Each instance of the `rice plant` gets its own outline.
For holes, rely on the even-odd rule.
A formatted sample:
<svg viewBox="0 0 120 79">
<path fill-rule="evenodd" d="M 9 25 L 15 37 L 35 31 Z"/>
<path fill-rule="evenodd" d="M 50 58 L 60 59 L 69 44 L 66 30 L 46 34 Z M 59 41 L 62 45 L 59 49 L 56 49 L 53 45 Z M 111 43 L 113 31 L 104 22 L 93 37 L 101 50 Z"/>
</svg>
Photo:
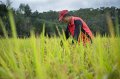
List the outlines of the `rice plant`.
<svg viewBox="0 0 120 79">
<path fill-rule="evenodd" d="M 2 29 L 5 36 L 5 38 L 0 38 L 0 79 L 120 79 L 120 49 L 119 51 L 120 45 L 120 38 L 113 35 L 111 36 L 113 37 L 103 37 L 99 35 L 98 35 L 93 39 L 93 43 L 85 46 L 83 46 L 81 42 L 81 44 L 76 44 L 72 45 L 71 43 L 71 39 L 67 40 L 64 39 L 64 35 L 60 37 L 59 38 L 55 36 L 51 38 L 45 37 L 44 34 L 44 29 L 43 32 L 40 36 L 36 38 L 34 34 L 34 31 L 31 31 L 31 37 L 29 38 L 24 38 L 22 39 L 17 37 L 15 25 L 12 13 L 10 11 L 9 16 L 12 32 L 12 38 L 8 38 L 7 32 L 1 19 L 0 21 L 0 25 Z M 61 40 L 63 41 L 63 46 L 59 45 Z"/>
</svg>

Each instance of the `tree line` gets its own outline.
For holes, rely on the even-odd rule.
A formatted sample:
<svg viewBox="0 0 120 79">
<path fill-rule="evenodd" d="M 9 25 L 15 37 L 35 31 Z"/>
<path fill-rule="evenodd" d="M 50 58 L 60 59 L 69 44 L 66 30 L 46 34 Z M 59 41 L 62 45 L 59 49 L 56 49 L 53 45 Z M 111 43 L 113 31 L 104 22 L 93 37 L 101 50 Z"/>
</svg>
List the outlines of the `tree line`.
<svg viewBox="0 0 120 79">
<path fill-rule="evenodd" d="M 37 10 L 33 12 L 28 4 L 20 4 L 18 9 L 10 8 L 5 5 L 6 4 L 1 3 L 0 6 L 0 16 L 8 32 L 8 35 L 11 36 L 11 32 L 10 25 L 8 17 L 8 11 L 9 9 L 12 10 L 14 16 L 18 37 L 29 37 L 30 35 L 30 31 L 33 29 L 37 37 L 42 31 L 44 26 L 45 26 L 45 35 L 51 36 L 56 35 L 58 35 L 58 32 L 57 27 L 59 30 L 61 34 L 63 29 L 64 31 L 66 28 L 66 24 L 62 23 L 58 21 L 58 11 L 54 11 L 52 10 L 45 12 L 41 12 L 37 11 Z M 100 33 L 102 35 L 109 35 L 108 24 L 107 25 L 106 15 L 107 17 L 109 13 L 109 15 L 112 20 L 114 26 L 113 26 L 116 31 L 117 29 L 117 31 L 116 35 L 120 30 L 120 8 L 112 7 L 102 7 L 98 8 L 95 8 L 97 9 L 91 8 L 86 8 L 84 9 L 80 8 L 79 10 L 75 10 L 69 11 L 71 15 L 78 16 L 82 18 L 88 25 L 94 34 L 95 35 L 97 34 L 95 33 Z M 3 37 L 3 32 L 0 26 L 0 36 Z"/>
</svg>

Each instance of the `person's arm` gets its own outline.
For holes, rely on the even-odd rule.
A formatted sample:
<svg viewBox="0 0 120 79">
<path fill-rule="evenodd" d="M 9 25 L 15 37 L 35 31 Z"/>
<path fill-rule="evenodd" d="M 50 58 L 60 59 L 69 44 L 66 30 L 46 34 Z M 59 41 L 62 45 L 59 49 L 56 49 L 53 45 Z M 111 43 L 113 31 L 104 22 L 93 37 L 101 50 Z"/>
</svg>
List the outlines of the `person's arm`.
<svg viewBox="0 0 120 79">
<path fill-rule="evenodd" d="M 78 41 L 79 36 L 82 26 L 82 22 L 79 20 L 75 20 L 74 22 L 75 26 L 74 37 L 73 35 L 74 40 Z"/>
<path fill-rule="evenodd" d="M 70 35 L 69 36 L 69 32 L 68 25 L 65 32 L 66 39 L 68 39 Z"/>
<path fill-rule="evenodd" d="M 70 35 L 69 32 L 68 25 L 65 31 L 65 35 L 66 39 L 68 39 Z M 63 41 L 61 39 L 60 44 L 62 47 L 63 45 Z"/>
</svg>

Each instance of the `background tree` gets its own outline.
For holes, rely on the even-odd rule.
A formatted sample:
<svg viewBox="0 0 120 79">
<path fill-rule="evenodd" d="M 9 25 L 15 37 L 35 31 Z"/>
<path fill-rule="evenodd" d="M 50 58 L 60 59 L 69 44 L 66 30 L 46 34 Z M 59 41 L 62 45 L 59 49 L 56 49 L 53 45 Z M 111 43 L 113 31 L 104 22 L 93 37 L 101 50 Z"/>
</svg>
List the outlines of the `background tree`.
<svg viewBox="0 0 120 79">
<path fill-rule="evenodd" d="M 13 8 L 11 9 L 13 12 L 15 19 L 16 26 L 18 35 L 18 37 L 29 37 L 30 35 L 30 30 L 34 29 L 34 30 L 36 34 L 37 35 L 38 35 L 42 32 L 43 26 L 44 23 L 45 25 L 45 34 L 50 36 L 51 34 L 51 36 L 55 34 L 58 35 L 58 33 L 56 29 L 56 25 L 58 27 L 60 32 L 62 33 L 62 29 L 65 29 L 66 27 L 66 25 L 65 24 L 58 21 L 58 13 L 57 11 L 53 11 L 51 10 L 47 12 L 41 12 L 41 13 L 36 10 L 37 11 L 32 12 L 30 6 L 27 4 L 20 4 L 19 8 L 16 10 Z M 94 9 L 92 8 L 87 8 L 83 9 L 81 8 L 78 10 L 74 10 L 70 11 L 70 14 L 76 16 L 81 17 L 88 25 L 94 34 L 94 35 L 99 32 L 102 35 L 109 35 L 108 27 L 106 19 L 106 14 L 109 13 L 111 18 L 112 18 L 114 25 L 115 30 L 117 30 L 116 34 L 119 34 L 120 32 L 120 8 L 112 7 L 102 7 Z M 5 14 L 7 13 L 7 9 L 4 8 L 3 4 L 0 4 L 0 15 L 1 17 Z M 9 35 L 11 34 L 10 30 L 9 26 L 10 27 L 9 23 L 6 20 L 4 23 L 6 28 L 7 28 Z M 0 35 L 2 35 L 2 32 L 0 32 Z M 8 20 L 8 18 L 5 19 Z M 115 27 L 116 26 L 118 27 Z"/>
</svg>

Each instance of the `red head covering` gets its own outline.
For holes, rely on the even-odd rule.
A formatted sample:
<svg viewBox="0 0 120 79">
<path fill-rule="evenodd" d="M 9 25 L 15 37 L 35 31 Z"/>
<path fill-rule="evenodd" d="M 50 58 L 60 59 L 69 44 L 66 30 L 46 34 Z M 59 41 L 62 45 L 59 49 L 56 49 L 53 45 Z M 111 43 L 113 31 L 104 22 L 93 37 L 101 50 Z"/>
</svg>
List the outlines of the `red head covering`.
<svg viewBox="0 0 120 79">
<path fill-rule="evenodd" d="M 63 10 L 59 12 L 59 21 L 61 21 L 63 19 L 64 15 L 68 13 L 68 10 Z"/>
</svg>

